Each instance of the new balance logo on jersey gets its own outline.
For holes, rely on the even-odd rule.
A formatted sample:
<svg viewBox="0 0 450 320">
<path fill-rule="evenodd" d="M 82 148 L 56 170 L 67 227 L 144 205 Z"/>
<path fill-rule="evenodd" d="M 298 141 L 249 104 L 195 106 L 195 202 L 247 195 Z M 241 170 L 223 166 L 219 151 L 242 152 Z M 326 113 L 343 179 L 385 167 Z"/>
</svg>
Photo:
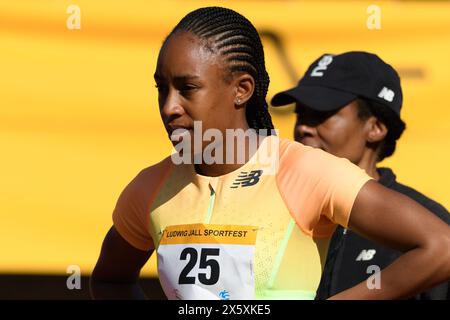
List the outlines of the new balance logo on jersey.
<svg viewBox="0 0 450 320">
<path fill-rule="evenodd" d="M 381 91 L 379 92 L 378 97 L 383 99 L 389 102 L 392 102 L 394 98 L 395 94 L 392 90 L 386 87 L 383 87 Z"/>
<path fill-rule="evenodd" d="M 375 254 L 376 254 L 376 250 L 372 249 L 367 249 L 369 250 L 362 250 L 361 252 L 356 259 L 356 261 L 368 261 L 372 260 Z"/>
<path fill-rule="evenodd" d="M 244 187 L 252 186 L 258 183 L 263 172 L 263 170 L 253 170 L 248 173 L 249 172 L 241 172 L 240 174 L 233 183 L 234 184 L 230 187 L 233 188 L 238 188 L 239 186 Z"/>
</svg>

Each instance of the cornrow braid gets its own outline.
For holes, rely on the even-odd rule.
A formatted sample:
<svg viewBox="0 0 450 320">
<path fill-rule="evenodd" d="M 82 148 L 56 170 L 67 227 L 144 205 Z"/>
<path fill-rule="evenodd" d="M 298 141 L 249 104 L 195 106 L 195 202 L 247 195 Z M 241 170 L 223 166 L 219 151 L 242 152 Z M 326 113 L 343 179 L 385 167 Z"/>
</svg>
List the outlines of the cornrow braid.
<svg viewBox="0 0 450 320">
<path fill-rule="evenodd" d="M 222 56 L 228 64 L 228 70 L 230 73 L 239 72 L 244 72 L 249 74 L 255 79 L 255 90 L 246 107 L 246 118 L 249 126 L 261 134 L 260 129 L 268 129 L 266 134 L 270 135 L 273 128 L 272 120 L 268 110 L 268 105 L 266 101 L 266 97 L 270 80 L 265 67 L 264 52 L 260 37 L 257 31 L 250 21 L 240 14 L 230 9 L 219 7 L 204 7 L 191 12 L 184 17 L 177 25 L 168 36 L 166 40 L 172 35 L 179 32 L 190 32 L 198 37 L 206 43 L 214 43 L 211 49 L 208 45 L 208 48 Z"/>
</svg>

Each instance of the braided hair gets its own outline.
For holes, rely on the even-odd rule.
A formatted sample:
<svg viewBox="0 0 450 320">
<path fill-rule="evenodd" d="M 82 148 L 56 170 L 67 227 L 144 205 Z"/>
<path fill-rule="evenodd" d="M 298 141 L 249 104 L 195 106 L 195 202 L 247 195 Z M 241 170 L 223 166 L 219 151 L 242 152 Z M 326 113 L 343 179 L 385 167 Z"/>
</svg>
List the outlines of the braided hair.
<svg viewBox="0 0 450 320">
<path fill-rule="evenodd" d="M 255 90 L 246 107 L 246 117 L 249 127 L 254 129 L 259 133 L 259 129 L 267 129 L 269 135 L 274 127 L 268 109 L 268 105 L 266 101 L 266 97 L 270 79 L 265 67 L 264 52 L 260 37 L 257 31 L 250 21 L 240 14 L 230 9 L 219 7 L 204 7 L 191 12 L 184 17 L 176 26 L 168 36 L 165 41 L 166 42 L 173 34 L 181 32 L 190 32 L 205 42 L 207 49 L 218 54 L 223 57 L 227 63 L 227 71 L 231 74 L 235 72 L 245 72 L 251 75 L 255 81 Z"/>
</svg>

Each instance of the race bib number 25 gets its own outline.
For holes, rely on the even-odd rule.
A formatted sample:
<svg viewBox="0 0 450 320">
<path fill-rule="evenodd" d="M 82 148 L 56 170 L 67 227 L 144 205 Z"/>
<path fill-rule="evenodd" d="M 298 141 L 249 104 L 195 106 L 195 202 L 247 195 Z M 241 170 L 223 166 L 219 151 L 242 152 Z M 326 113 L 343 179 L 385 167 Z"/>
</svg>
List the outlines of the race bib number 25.
<svg viewBox="0 0 450 320">
<path fill-rule="evenodd" d="M 254 250 L 256 239 L 256 228 L 248 226 L 195 224 L 170 226 L 164 230 L 158 249 L 158 271 L 161 284 L 168 299 L 219 299 L 223 300 L 240 299 L 254 299 L 254 285 L 253 262 Z"/>
</svg>

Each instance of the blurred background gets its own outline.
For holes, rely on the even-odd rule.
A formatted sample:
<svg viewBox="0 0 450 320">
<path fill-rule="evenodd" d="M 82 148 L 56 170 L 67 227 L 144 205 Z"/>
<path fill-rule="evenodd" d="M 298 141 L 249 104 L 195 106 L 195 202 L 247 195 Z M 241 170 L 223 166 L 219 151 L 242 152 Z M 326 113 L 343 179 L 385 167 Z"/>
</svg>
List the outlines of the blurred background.
<svg viewBox="0 0 450 320">
<path fill-rule="evenodd" d="M 229 7 L 243 14 L 253 22 L 261 34 L 265 48 L 267 66 L 271 79 L 268 100 L 276 93 L 294 85 L 312 61 L 324 53 L 340 53 L 352 50 L 370 51 L 377 54 L 400 72 L 404 93 L 402 116 L 408 126 L 394 155 L 382 163 L 393 168 L 400 182 L 410 185 L 449 208 L 450 165 L 450 62 L 450 1 L 275 1 L 249 0 L 219 1 L 169 0 L 163 1 L 135 0 L 120 1 L 57 0 L 0 0 L 0 299 L 88 299 L 88 278 L 96 262 L 102 241 L 112 223 L 111 214 L 118 196 L 127 183 L 143 168 L 152 165 L 167 155 L 171 148 L 159 116 L 153 77 L 158 52 L 162 41 L 180 19 L 190 11 L 203 6 L 214 5 Z M 282 137 L 291 138 L 295 119 L 291 106 L 270 111 Z M 162 298 L 155 271 L 155 261 L 152 257 L 142 272 L 144 289 L 151 298 Z M 78 266 L 82 276 L 81 289 L 69 290 L 66 285 L 70 265 Z M 372 20 L 379 13 L 379 26 Z"/>
</svg>

